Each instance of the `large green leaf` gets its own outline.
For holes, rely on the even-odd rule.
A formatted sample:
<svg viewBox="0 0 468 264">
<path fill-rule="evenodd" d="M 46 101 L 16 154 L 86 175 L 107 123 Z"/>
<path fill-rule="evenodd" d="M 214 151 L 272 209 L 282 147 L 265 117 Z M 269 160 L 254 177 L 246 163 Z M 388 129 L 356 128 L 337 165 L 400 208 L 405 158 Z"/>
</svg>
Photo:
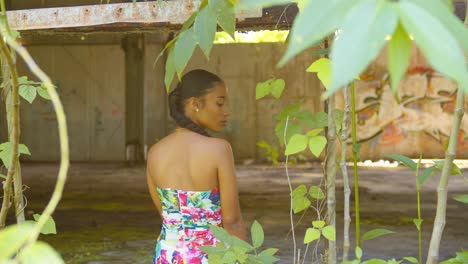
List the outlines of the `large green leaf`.
<svg viewBox="0 0 468 264">
<path fill-rule="evenodd" d="M 456 200 L 463 203 L 467 203 L 468 205 L 468 194 L 464 194 L 466 195 L 459 195 L 454 197 L 452 197 Z"/>
<path fill-rule="evenodd" d="M 460 44 L 465 51 L 468 50 L 468 30 L 461 20 L 440 0 L 399 0 L 402 2 L 410 2 L 417 5 L 425 10 L 429 13 L 445 26 L 445 28 L 451 32 L 452 36 L 454 36 Z"/>
<path fill-rule="evenodd" d="M 308 67 L 306 71 L 309 72 L 316 72 L 318 77 L 326 89 L 328 89 L 330 85 L 331 81 L 331 75 L 332 77 L 331 70 L 331 63 L 329 59 L 327 58 L 320 58 L 314 62 Z"/>
<path fill-rule="evenodd" d="M 369 260 L 362 263 L 363 264 L 387 264 L 387 261 L 380 259 L 371 259 Z"/>
<path fill-rule="evenodd" d="M 235 13 L 235 9 L 231 2 L 227 0 L 209 0 L 209 6 L 213 11 L 217 18 L 218 23 L 223 30 L 227 33 L 235 40 L 235 34 L 234 36 L 235 30 L 236 20 Z"/>
<path fill-rule="evenodd" d="M 0 230 L 0 260 L 8 259 L 16 253 L 27 239 L 33 229 L 33 224 L 25 222 L 23 223 L 9 226 L 4 229 Z"/>
<path fill-rule="evenodd" d="M 41 231 L 42 234 L 57 234 L 55 221 L 54 220 L 52 217 L 49 217 L 46 222 Z M 35 221 L 38 221 L 41 215 L 39 214 L 34 214 L 33 216 Z"/>
<path fill-rule="evenodd" d="M 46 87 L 43 84 L 39 86 L 36 86 L 37 92 L 41 97 L 47 100 L 50 100 L 51 99 Z"/>
<path fill-rule="evenodd" d="M 258 248 L 259 247 L 263 244 L 264 240 L 264 233 L 261 225 L 255 220 L 252 225 L 251 228 L 252 243 L 254 248 Z"/>
<path fill-rule="evenodd" d="M 314 0 L 311 4 L 307 4 L 303 10 L 297 15 L 291 30 L 289 40 L 289 44 L 286 53 L 279 62 L 279 66 L 283 66 L 285 64 L 296 55 L 309 47 L 319 44 L 320 41 L 338 28 L 343 16 L 354 6 L 357 0 Z"/>
<path fill-rule="evenodd" d="M 415 41 L 421 49 L 429 62 L 433 67 L 443 74 L 457 81 L 460 88 L 468 92 L 468 73 L 463 52 L 455 38 L 440 21 L 435 18 L 429 13 L 419 6 L 411 2 L 406 1 L 398 3 L 400 18 L 407 32 L 413 36 Z"/>
<path fill-rule="evenodd" d="M 313 227 L 320 229 L 324 227 L 325 225 L 325 221 L 321 220 L 317 220 L 319 221 L 313 221 L 312 223 Z"/>
<path fill-rule="evenodd" d="M 199 45 L 202 50 L 208 59 L 210 52 L 213 45 L 213 41 L 215 36 L 217 24 L 216 21 L 216 17 L 209 7 L 204 7 L 198 14 L 195 20 L 194 25 L 194 31 Z"/>
<path fill-rule="evenodd" d="M 285 155 L 292 155 L 303 151 L 306 149 L 308 140 L 307 136 L 300 134 L 297 134 L 293 135 L 287 144 L 286 150 L 285 151 Z"/>
<path fill-rule="evenodd" d="M 229 246 L 232 244 L 232 240 L 231 236 L 227 231 L 220 227 L 212 225 L 210 228 L 211 231 L 216 238 L 224 244 L 228 246 Z"/>
<path fill-rule="evenodd" d="M 279 250 L 275 248 L 268 248 L 258 254 L 258 257 L 262 264 L 268 264 L 277 262 L 279 259 L 273 256 Z M 245 263 L 250 263 L 248 262 L 247 262 Z"/>
<path fill-rule="evenodd" d="M 396 94 L 399 86 L 400 81 L 403 77 L 405 73 L 409 63 L 411 48 L 411 41 L 407 33 L 401 24 L 398 25 L 390 41 L 388 49 L 388 66 L 391 78 L 391 85 L 393 93 Z"/>
<path fill-rule="evenodd" d="M 306 244 L 318 239 L 320 236 L 320 231 L 318 229 L 312 228 L 308 228 L 304 237 L 304 244 Z"/>
<path fill-rule="evenodd" d="M 322 235 L 327 239 L 331 241 L 335 241 L 336 239 L 336 232 L 334 227 L 332 226 L 325 226 L 322 230 Z"/>
<path fill-rule="evenodd" d="M 413 257 L 404 257 L 404 259 L 412 263 L 417 263 L 415 264 L 419 263 L 417 259 Z"/>
<path fill-rule="evenodd" d="M 393 154 L 388 156 L 390 158 L 401 163 L 408 168 L 414 171 L 417 169 L 417 163 L 416 163 L 408 157 L 407 157 L 403 155 L 397 154 Z"/>
<path fill-rule="evenodd" d="M 362 238 L 363 241 L 373 239 L 381 236 L 395 233 L 395 232 L 385 229 L 374 229 L 365 233 Z"/>
<path fill-rule="evenodd" d="M 328 94 L 332 93 L 342 86 L 347 84 L 363 71 L 382 48 L 386 41 L 386 37 L 392 34 L 397 24 L 398 18 L 397 14 L 392 4 L 384 0 L 363 0 L 354 7 L 344 19 L 340 33 L 335 38 L 331 53 L 332 75 L 332 79 Z"/>
<path fill-rule="evenodd" d="M 174 61 L 174 50 L 172 47 L 169 51 L 165 66 L 165 78 L 164 80 L 166 88 L 166 91 L 169 92 L 174 76 L 174 75 L 176 71 Z"/>
<path fill-rule="evenodd" d="M 305 196 L 294 196 L 293 199 L 293 210 L 295 214 L 304 210 L 308 208 L 311 204 L 310 200 Z"/>
<path fill-rule="evenodd" d="M 21 252 L 18 257 L 20 263 L 29 264 L 60 264 L 65 263 L 61 257 L 59 253 L 46 243 L 41 241 L 37 241 L 29 248 Z"/>
<path fill-rule="evenodd" d="M 37 91 L 35 86 L 29 85 L 21 85 L 19 88 L 19 95 L 24 98 L 24 99 L 30 103 L 32 103 L 36 97 L 37 95 Z"/>
<path fill-rule="evenodd" d="M 309 140 L 309 148 L 313 155 L 317 157 L 319 157 L 325 147 L 327 143 L 327 141 L 326 137 L 322 136 L 314 136 L 316 137 L 311 137 Z"/>
<path fill-rule="evenodd" d="M 185 68 L 193 53 L 197 43 L 195 37 L 194 33 L 193 28 L 187 30 L 182 32 L 179 37 L 174 46 L 174 65 L 177 73 L 180 77 Z"/>
</svg>

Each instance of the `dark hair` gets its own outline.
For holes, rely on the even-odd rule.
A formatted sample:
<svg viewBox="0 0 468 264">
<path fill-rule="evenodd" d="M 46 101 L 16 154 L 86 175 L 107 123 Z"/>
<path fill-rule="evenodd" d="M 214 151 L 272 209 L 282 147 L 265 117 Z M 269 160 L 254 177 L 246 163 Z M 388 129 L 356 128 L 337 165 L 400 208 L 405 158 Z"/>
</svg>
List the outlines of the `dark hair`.
<svg viewBox="0 0 468 264">
<path fill-rule="evenodd" d="M 170 115 L 179 126 L 186 128 L 205 136 L 209 136 L 209 134 L 202 128 L 185 115 L 184 111 L 185 101 L 192 97 L 200 97 L 208 93 L 216 83 L 223 83 L 220 77 L 205 70 L 197 69 L 198 70 L 193 70 L 185 74 L 177 85 L 177 87 L 168 95 Z"/>
</svg>

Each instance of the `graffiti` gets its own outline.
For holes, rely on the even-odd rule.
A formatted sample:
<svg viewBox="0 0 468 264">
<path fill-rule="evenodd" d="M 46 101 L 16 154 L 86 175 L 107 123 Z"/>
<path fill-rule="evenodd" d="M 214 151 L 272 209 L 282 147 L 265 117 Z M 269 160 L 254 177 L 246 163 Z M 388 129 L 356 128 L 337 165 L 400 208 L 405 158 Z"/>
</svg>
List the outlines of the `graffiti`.
<svg viewBox="0 0 468 264">
<path fill-rule="evenodd" d="M 381 80 L 377 80 L 370 78 L 356 82 L 356 111 L 358 140 L 362 142 L 371 142 L 373 146 L 392 146 L 409 143 L 408 148 L 415 147 L 414 142 L 406 142 L 423 136 L 419 133 L 424 133 L 434 140 L 431 144 L 443 145 L 449 136 L 452 125 L 457 87 L 455 83 L 435 72 L 431 68 L 418 66 L 409 69 L 406 76 L 402 81 L 398 90 L 398 101 L 392 93 L 389 82 L 388 74 L 383 74 Z M 461 125 L 461 129 L 458 139 L 459 153 L 468 149 L 468 118 L 464 118 Z M 468 107 L 468 99 L 465 99 L 465 112 Z M 420 146 L 419 152 L 425 148 Z"/>
</svg>

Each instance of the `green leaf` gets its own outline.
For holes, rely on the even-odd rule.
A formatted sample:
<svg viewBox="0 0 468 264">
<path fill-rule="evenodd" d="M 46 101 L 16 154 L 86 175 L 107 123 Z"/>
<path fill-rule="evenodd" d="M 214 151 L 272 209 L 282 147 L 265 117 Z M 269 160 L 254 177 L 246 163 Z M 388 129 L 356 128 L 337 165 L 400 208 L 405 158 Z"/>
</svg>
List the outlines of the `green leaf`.
<svg viewBox="0 0 468 264">
<path fill-rule="evenodd" d="M 409 63 L 411 48 L 411 41 L 407 33 L 401 24 L 398 25 L 390 41 L 388 49 L 388 66 L 391 77 L 391 85 L 393 93 L 396 94 L 398 90 L 399 84 L 401 80 L 404 76 Z"/>
<path fill-rule="evenodd" d="M 308 228 L 304 237 L 304 244 L 306 244 L 318 239 L 319 237 L 320 239 L 320 231 L 318 229 L 312 228 Z"/>
<path fill-rule="evenodd" d="M 457 41 L 451 33 L 447 31 L 446 27 L 438 20 L 425 10 L 412 2 L 405 1 L 398 3 L 400 18 L 407 32 L 413 36 L 415 41 L 423 52 L 425 57 L 434 68 L 443 74 L 457 81 L 459 87 L 465 91 L 468 91 L 468 73 L 465 62 L 464 54 Z"/>
<path fill-rule="evenodd" d="M 59 253 L 46 243 L 41 241 L 37 241 L 29 248 L 23 251 L 21 251 L 18 257 L 21 263 L 28 264 L 60 264 L 65 263 L 61 257 Z"/>
<path fill-rule="evenodd" d="M 360 247 L 356 247 L 355 250 L 355 254 L 356 258 L 360 260 L 362 257 L 363 253 L 361 248 Z"/>
<path fill-rule="evenodd" d="M 422 226 L 423 219 L 415 219 L 417 218 L 413 219 L 413 223 L 414 223 L 418 231 L 419 230 L 421 229 L 421 224 Z"/>
<path fill-rule="evenodd" d="M 299 120 L 307 126 L 313 128 L 323 128 L 328 126 L 328 117 L 326 113 L 324 112 L 319 112 L 314 114 L 308 115 L 310 114 L 304 115 L 304 114 L 297 117 Z M 303 112 L 306 113 L 306 111 Z M 307 112 L 311 113 L 308 111 L 307 111 Z"/>
<path fill-rule="evenodd" d="M 417 169 L 417 163 L 416 163 L 408 157 L 407 157 L 403 155 L 397 154 L 393 154 L 388 156 L 390 158 L 401 163 L 408 168 L 414 171 Z"/>
<path fill-rule="evenodd" d="M 305 150 L 307 146 L 308 138 L 304 135 L 300 134 L 296 134 L 292 136 L 288 143 L 285 151 L 285 155 L 292 155 L 301 152 Z"/>
<path fill-rule="evenodd" d="M 57 234 L 55 221 L 54 220 L 52 217 L 49 217 L 46 222 L 41 231 L 42 234 Z M 39 214 L 34 214 L 33 216 L 35 221 L 38 221 L 41 215 Z"/>
<path fill-rule="evenodd" d="M 176 70 L 174 62 L 174 50 L 172 47 L 169 51 L 165 66 L 165 80 L 164 80 L 166 88 L 166 91 L 169 92 Z"/>
<path fill-rule="evenodd" d="M 35 99 L 37 94 L 36 87 L 31 85 L 21 85 L 19 88 L 19 95 L 22 97 L 31 104 L 34 100 Z"/>
<path fill-rule="evenodd" d="M 220 253 L 225 251 L 225 249 L 221 249 L 214 246 L 201 246 L 200 248 L 201 250 L 209 255 Z"/>
<path fill-rule="evenodd" d="M 305 135 L 309 137 L 314 137 L 320 134 L 323 130 L 322 128 L 318 128 L 320 129 L 315 129 L 310 131 Z"/>
<path fill-rule="evenodd" d="M 293 135 L 298 134 L 302 132 L 302 128 L 299 124 L 288 121 L 288 126 L 286 130 L 286 141 L 289 141 Z M 284 137 L 286 121 L 279 121 L 275 127 L 275 133 L 282 147 L 284 144 Z"/>
<path fill-rule="evenodd" d="M 209 7 L 205 7 L 200 11 L 195 20 L 194 25 L 194 32 L 200 47 L 204 53 L 207 58 L 209 58 L 209 55 L 212 48 L 217 26 L 216 17 Z"/>
<path fill-rule="evenodd" d="M 453 198 L 458 201 L 463 203 L 467 203 L 468 205 L 468 194 L 464 194 L 466 195 L 462 195 L 454 196 Z"/>
<path fill-rule="evenodd" d="M 0 260 L 8 259 L 9 258 L 16 254 L 23 244 L 26 241 L 33 229 L 33 224 L 29 223 L 22 223 L 20 224 L 8 226 L 0 231 Z"/>
<path fill-rule="evenodd" d="M 308 4 L 304 8 L 296 17 L 290 33 L 289 44 L 286 53 L 279 62 L 279 66 L 284 66 L 288 61 L 299 53 L 312 46 L 318 45 L 320 41 L 338 28 L 342 19 L 350 9 L 354 6 L 357 1 L 355 0 L 344 1 L 340 0 L 314 0 L 312 4 Z"/>
<path fill-rule="evenodd" d="M 51 99 L 46 87 L 43 85 L 41 85 L 36 87 L 37 93 L 43 98 L 47 100 L 50 100 Z"/>
<path fill-rule="evenodd" d="M 198 15 L 198 11 L 194 11 L 196 12 L 193 12 L 189 18 L 185 21 L 181 29 L 181 33 L 182 32 L 186 30 L 191 27 L 194 23 L 195 20 Z"/>
<path fill-rule="evenodd" d="M 293 190 L 292 196 L 294 197 L 298 196 L 302 196 L 303 198 L 307 192 L 307 187 L 303 184 L 300 185 Z"/>
<path fill-rule="evenodd" d="M 233 247 L 236 247 L 245 249 L 246 252 L 254 249 L 254 247 L 245 241 L 241 239 L 236 236 L 231 236 L 231 242 Z"/>
<path fill-rule="evenodd" d="M 318 77 L 325 87 L 327 90 L 330 85 L 331 79 L 331 63 L 329 59 L 327 58 L 322 58 L 315 61 L 308 67 L 306 71 L 309 72 L 316 72 Z"/>
<path fill-rule="evenodd" d="M 285 81 L 282 79 L 277 79 L 273 81 L 272 81 L 271 85 L 271 89 L 270 90 L 272 95 L 277 99 L 279 99 L 280 98 L 283 91 L 285 87 Z"/>
<path fill-rule="evenodd" d="M 404 257 L 404 259 L 412 263 L 416 263 L 417 264 L 418 262 L 418 260 L 416 258 L 412 257 Z"/>
<path fill-rule="evenodd" d="M 310 200 L 306 197 L 295 197 L 297 198 L 293 198 L 293 210 L 294 214 L 301 212 L 309 207 L 311 204 Z"/>
<path fill-rule="evenodd" d="M 234 252 L 230 251 L 229 251 L 223 256 L 222 261 L 224 263 L 235 263 L 237 259 L 237 258 Z"/>
<path fill-rule="evenodd" d="M 314 62 L 308 67 L 306 71 L 309 72 L 316 72 L 318 77 L 326 89 L 328 89 L 330 85 L 331 81 L 331 63 L 329 59 L 327 58 L 320 58 Z"/>
<path fill-rule="evenodd" d="M 211 224 L 210 229 L 211 231 L 216 238 L 224 244 L 228 246 L 230 246 L 232 243 L 232 239 L 230 234 L 225 230 L 223 228 L 212 225 Z"/>
<path fill-rule="evenodd" d="M 195 37 L 193 29 L 189 29 L 182 32 L 179 37 L 175 44 L 173 52 L 174 52 L 174 65 L 177 73 L 180 77 L 185 68 L 193 53 L 197 43 Z"/>
<path fill-rule="evenodd" d="M 418 175 L 418 182 L 420 185 L 424 184 L 426 180 L 430 177 L 431 177 L 435 174 L 436 170 L 436 166 L 432 166 L 423 170 L 423 172 Z"/>
<path fill-rule="evenodd" d="M 374 229 L 367 232 L 363 235 L 362 240 L 364 241 L 376 238 L 382 236 L 395 233 L 395 232 L 385 229 Z"/>
<path fill-rule="evenodd" d="M 320 229 L 324 227 L 325 225 L 325 221 L 321 220 L 317 221 L 312 221 L 312 224 L 314 228 Z"/>
<path fill-rule="evenodd" d="M 217 18 L 218 23 L 223 30 L 227 33 L 234 39 L 235 39 L 235 33 L 234 35 L 236 22 L 235 11 L 234 6 L 227 0 L 209 0 L 209 6 L 213 11 Z"/>
<path fill-rule="evenodd" d="M 321 187 L 315 186 L 314 185 L 309 188 L 309 192 L 308 192 L 310 196 L 314 199 L 320 200 L 326 197 L 324 193 L 320 188 Z"/>
<path fill-rule="evenodd" d="M 271 89 L 270 83 L 271 83 L 273 79 L 269 79 L 269 80 L 263 82 L 257 83 L 256 88 L 256 100 L 260 99 L 264 97 L 270 93 Z"/>
<path fill-rule="evenodd" d="M 291 117 L 298 113 L 302 105 L 301 103 L 297 103 L 295 104 L 289 105 L 282 110 L 282 112 L 276 115 L 275 114 L 275 119 L 278 120 L 286 120 L 289 115 L 290 119 Z"/>
<path fill-rule="evenodd" d="M 11 158 L 12 146 L 10 142 L 6 142 L 1 144 L 0 145 L 0 158 L 7 169 L 8 169 L 11 162 Z M 31 154 L 27 146 L 23 144 L 19 144 L 18 149 L 18 157 L 22 154 L 31 155 Z"/>
<path fill-rule="evenodd" d="M 451 35 L 455 37 L 460 44 L 460 45 L 464 50 L 468 50 L 468 31 L 463 23 L 442 1 L 434 0 L 402 0 L 416 4 L 425 10 L 429 13 L 445 26 L 445 28 L 451 32 Z"/>
<path fill-rule="evenodd" d="M 331 241 L 335 241 L 336 239 L 336 232 L 334 227 L 332 226 L 326 226 L 322 229 L 322 233 L 325 238 Z"/>
<path fill-rule="evenodd" d="M 258 254 L 258 257 L 262 264 L 270 263 L 274 263 L 278 261 L 279 259 L 273 256 L 279 250 L 275 248 L 268 248 Z M 249 263 L 251 262 L 246 262 Z"/>
<path fill-rule="evenodd" d="M 264 241 L 264 233 L 262 228 L 260 224 L 255 220 L 252 225 L 251 229 L 251 233 L 252 239 L 253 247 L 256 248 L 260 247 L 263 243 Z"/>
<path fill-rule="evenodd" d="M 263 141 L 259 141 L 261 142 L 257 142 L 256 145 L 261 148 L 265 149 L 266 151 L 270 151 L 271 148 L 269 144 L 267 143 L 269 142 Z"/>
<path fill-rule="evenodd" d="M 386 1 L 364 0 L 358 3 L 349 13 L 344 19 L 342 26 L 342 32 L 336 37 L 331 51 L 332 79 L 328 94 L 332 93 L 340 87 L 349 83 L 366 68 L 372 59 L 376 57 L 386 42 L 386 37 L 392 34 L 397 24 L 398 18 L 397 14 L 392 5 Z"/>
<path fill-rule="evenodd" d="M 309 148 L 314 156 L 319 157 L 321 153 L 325 147 L 327 143 L 327 141 L 326 137 L 322 136 L 314 136 L 316 137 L 311 137 L 309 140 Z"/>
</svg>

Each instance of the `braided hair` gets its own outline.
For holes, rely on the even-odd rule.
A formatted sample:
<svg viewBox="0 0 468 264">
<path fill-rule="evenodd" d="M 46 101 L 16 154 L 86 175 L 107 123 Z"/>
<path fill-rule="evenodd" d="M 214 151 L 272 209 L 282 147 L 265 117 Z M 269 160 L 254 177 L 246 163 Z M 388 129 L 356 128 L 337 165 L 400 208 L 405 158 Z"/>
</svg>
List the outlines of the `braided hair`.
<svg viewBox="0 0 468 264">
<path fill-rule="evenodd" d="M 193 70 L 185 74 L 177 85 L 177 87 L 168 95 L 169 105 L 169 109 L 170 115 L 179 126 L 185 128 L 202 135 L 209 137 L 209 134 L 202 128 L 185 115 L 184 108 L 186 100 L 193 97 L 200 97 L 206 94 L 218 83 L 223 83 L 220 77 L 205 70 L 197 69 L 198 70 Z"/>
</svg>

